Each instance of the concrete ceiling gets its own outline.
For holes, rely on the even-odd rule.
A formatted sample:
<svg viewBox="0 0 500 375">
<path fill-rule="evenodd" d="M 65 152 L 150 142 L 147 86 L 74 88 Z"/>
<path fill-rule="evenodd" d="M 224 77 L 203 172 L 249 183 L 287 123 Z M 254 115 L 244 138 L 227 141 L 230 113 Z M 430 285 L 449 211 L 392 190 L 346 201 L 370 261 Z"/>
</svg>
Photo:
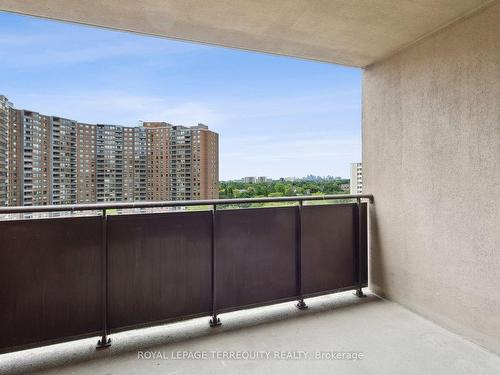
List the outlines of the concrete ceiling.
<svg viewBox="0 0 500 375">
<path fill-rule="evenodd" d="M 426 36 L 464 17 L 496 0 L 140 0 L 0 0 L 0 9 L 19 13 L 166 37 L 317 60 L 352 66 L 363 67 L 382 59 Z"/>
</svg>

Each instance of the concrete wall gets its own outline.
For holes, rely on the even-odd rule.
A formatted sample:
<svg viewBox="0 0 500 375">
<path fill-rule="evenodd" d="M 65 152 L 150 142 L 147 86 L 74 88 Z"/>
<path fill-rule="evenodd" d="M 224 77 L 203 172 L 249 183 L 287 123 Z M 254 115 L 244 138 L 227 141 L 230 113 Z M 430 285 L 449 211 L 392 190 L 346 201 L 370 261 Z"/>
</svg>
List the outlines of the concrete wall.
<svg viewBox="0 0 500 375">
<path fill-rule="evenodd" d="M 369 67 L 364 72 L 363 95 L 363 159 L 364 193 L 374 193 L 375 201 L 372 220 L 371 289 L 439 323 L 500 355 L 500 2 L 496 3 L 485 10 L 449 27 L 390 58 Z"/>
</svg>

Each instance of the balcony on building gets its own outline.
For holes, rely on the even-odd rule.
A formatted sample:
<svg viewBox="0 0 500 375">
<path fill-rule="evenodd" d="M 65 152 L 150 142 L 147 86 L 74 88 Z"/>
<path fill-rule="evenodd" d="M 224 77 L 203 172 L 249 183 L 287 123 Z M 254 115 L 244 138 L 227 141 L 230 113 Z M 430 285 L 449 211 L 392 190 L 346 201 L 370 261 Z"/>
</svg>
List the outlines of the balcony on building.
<svg viewBox="0 0 500 375">
<path fill-rule="evenodd" d="M 320 205 L 301 197 L 285 207 L 239 209 L 227 206 L 230 202 L 206 202 L 210 209 L 107 215 L 106 210 L 132 208 L 126 204 L 112 202 L 93 205 L 93 215 L 36 219 L 29 212 L 54 209 L 49 206 L 14 209 L 23 219 L 0 222 L 0 351 L 0 373 L 92 374 L 99 373 L 205 373 L 500 374 L 500 211 L 497 201 L 500 185 L 500 8 L 499 0 L 426 1 L 226 1 L 212 0 L 166 1 L 16 1 L 0 0 L 1 10 L 107 28 L 358 67 L 363 70 L 362 161 L 362 194 Z M 246 352 L 270 353 L 271 359 L 239 360 L 228 356 Z M 214 359 L 171 359 L 177 353 L 221 355 Z M 362 353 L 362 359 L 331 359 L 334 353 Z M 152 204 L 143 201 L 132 203 L 143 209 Z M 98 184 L 98 195 L 106 196 L 105 188 Z M 65 206 L 62 210 L 72 211 L 84 208 Z M 181 204 L 155 202 L 161 207 Z"/>
</svg>

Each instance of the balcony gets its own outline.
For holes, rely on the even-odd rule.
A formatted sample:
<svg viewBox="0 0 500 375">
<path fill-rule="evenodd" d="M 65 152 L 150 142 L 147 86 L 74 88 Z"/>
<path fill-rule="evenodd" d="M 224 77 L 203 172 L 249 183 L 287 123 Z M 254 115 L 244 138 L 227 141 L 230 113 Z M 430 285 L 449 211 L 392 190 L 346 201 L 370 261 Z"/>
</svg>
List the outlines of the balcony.
<svg viewBox="0 0 500 375">
<path fill-rule="evenodd" d="M 2 285 L 10 285 L 4 296 L 0 322 L 4 334 L 0 340 L 2 351 L 18 350 L 51 342 L 92 335 L 102 331 L 102 342 L 106 342 L 108 333 L 186 318 L 212 315 L 212 326 L 218 326 L 218 313 L 290 300 L 298 300 L 299 307 L 305 307 L 303 298 L 347 290 L 356 290 L 361 296 L 361 288 L 367 286 L 367 204 L 360 201 L 371 196 L 354 196 L 301 197 L 236 200 L 155 202 L 33 207 L 0 207 L 0 213 L 45 213 L 65 211 L 99 211 L 101 216 L 12 220 L 1 222 L 0 280 Z M 134 214 L 107 216 L 107 209 L 168 208 L 208 205 L 213 207 L 212 211 L 182 212 L 178 211 L 160 214 Z M 299 204 L 291 207 L 228 209 L 227 205 L 272 203 Z M 326 198 L 333 200 L 357 200 L 357 203 L 318 205 L 303 205 L 304 202 L 315 202 Z"/>
<path fill-rule="evenodd" d="M 176 371 L 190 373 L 207 371 L 280 372 L 327 371 L 393 373 L 405 364 L 428 358 L 424 367 L 421 363 L 408 373 L 456 373 L 458 356 L 461 368 L 493 373 L 500 369 L 500 359 L 395 304 L 370 293 L 366 297 L 361 289 L 367 287 L 368 257 L 368 225 L 369 195 L 347 196 L 337 195 L 319 205 L 326 197 L 312 197 L 173 202 L 148 202 L 62 206 L 2 208 L 0 213 L 15 212 L 20 214 L 59 211 L 90 211 L 93 216 L 13 220 L 1 222 L 0 284 L 10 286 L 3 294 L 0 312 L 1 352 L 10 352 L 0 357 L 0 370 L 6 373 L 44 370 L 51 373 L 134 372 L 144 372 L 147 367 L 159 372 L 171 369 L 174 353 Z M 213 205 L 210 211 L 174 211 L 166 213 L 136 213 L 108 216 L 106 209 L 140 209 L 197 206 Z M 294 206 L 232 209 L 228 207 L 271 202 L 289 204 Z M 239 361 L 236 357 L 258 353 L 266 358 L 252 361 Z M 199 361 L 180 360 L 182 356 L 203 355 Z"/>
<path fill-rule="evenodd" d="M 59 373 L 132 372 L 207 372 L 218 370 L 246 372 L 432 373 L 498 374 L 500 346 L 500 295 L 498 291 L 500 255 L 499 209 L 495 199 L 499 191 L 499 73 L 500 1 L 483 0 L 417 2 L 385 1 L 225 1 L 207 0 L 134 2 L 76 1 L 0 1 L 1 10 L 115 29 L 360 67 L 363 75 L 363 190 L 375 195 L 377 202 L 369 207 L 369 289 L 393 302 L 380 299 L 374 294 L 362 300 L 347 294 L 313 297 L 321 284 L 300 295 L 315 277 L 340 277 L 336 263 L 320 262 L 312 273 L 304 263 L 295 263 L 295 284 L 288 268 L 288 278 L 281 277 L 285 264 L 272 257 L 276 253 L 289 256 L 323 247 L 312 246 L 311 230 L 353 238 L 355 224 L 338 234 L 335 223 L 347 223 L 353 214 L 331 213 L 331 233 L 322 228 L 322 220 L 308 221 L 314 209 L 304 206 L 300 247 L 290 239 L 297 227 L 298 208 L 240 210 L 228 227 L 217 222 L 233 211 L 216 211 L 221 218 L 211 221 L 210 213 L 178 212 L 155 216 L 129 215 L 110 217 L 106 225 L 100 217 L 16 221 L 8 231 L 1 230 L 2 254 L 14 257 L 1 275 L 3 285 L 13 286 L 2 293 L 25 319 L 20 322 L 8 316 L 0 321 L 2 348 L 12 350 L 80 335 L 110 335 L 114 345 L 102 351 L 94 352 L 96 337 L 31 350 L 27 360 L 24 352 L 3 355 L 8 370 L 46 368 Z M 178 296 L 167 279 L 184 268 L 175 268 L 170 258 L 154 263 L 149 258 L 132 256 L 147 248 L 159 250 L 155 241 L 175 242 L 194 252 L 195 242 L 206 252 L 211 223 L 215 223 L 215 247 L 237 252 L 255 268 L 236 267 L 232 275 L 256 294 L 245 295 L 227 289 L 242 284 L 221 282 L 229 275 L 211 278 L 212 273 L 232 271 L 229 266 L 205 274 L 197 289 L 183 282 Z M 367 355 L 363 361 L 176 361 L 137 361 L 137 351 L 152 347 L 161 350 L 251 349 L 264 350 L 361 350 Z M 269 220 L 250 220 L 253 225 L 261 224 L 269 243 L 247 229 L 245 222 L 253 212 L 272 213 L 289 220 L 285 230 L 276 230 Z M 75 255 L 51 264 L 41 257 L 15 258 L 41 244 L 49 256 L 68 248 Z M 183 242 L 180 232 L 172 233 L 175 223 L 159 224 L 174 217 L 199 223 L 190 227 L 197 241 Z M 335 259 L 345 261 L 364 248 L 348 241 L 342 246 L 331 237 L 328 246 L 343 248 Z M 119 330 L 186 316 L 206 315 L 166 326 L 123 332 Z M 359 290 L 359 271 L 352 262 L 349 287 Z M 209 329 L 207 315 L 213 315 L 212 303 L 223 326 Z M 107 233 L 109 263 L 103 268 L 102 234 Z M 261 297 L 267 303 L 294 300 L 271 306 L 245 310 Z M 185 266 L 196 259 L 190 252 L 174 254 Z M 197 308 L 186 309 L 197 301 L 191 293 L 203 291 L 204 302 Z M 262 257 L 252 258 L 243 250 L 257 244 Z M 295 300 L 305 299 L 308 310 L 295 310 Z M 279 271 L 262 267 L 261 260 L 270 261 Z M 118 248 L 127 254 L 116 268 Z M 37 239 L 25 228 L 39 226 Z M 120 223 L 138 230 L 121 233 Z M 35 274 L 34 293 L 26 293 Z M 49 286 L 62 293 L 41 293 Z M 208 285 L 215 285 L 213 294 L 207 295 Z M 20 249 L 8 252 L 6 245 Z M 100 310 L 109 303 L 106 315 Z M 149 288 L 149 295 L 137 292 Z M 156 229 L 154 236 L 142 237 Z M 107 274 L 109 285 L 102 287 Z M 225 311 L 237 307 L 245 311 Z M 138 224 L 144 220 L 156 225 Z M 69 294 L 73 286 L 79 293 Z"/>
</svg>

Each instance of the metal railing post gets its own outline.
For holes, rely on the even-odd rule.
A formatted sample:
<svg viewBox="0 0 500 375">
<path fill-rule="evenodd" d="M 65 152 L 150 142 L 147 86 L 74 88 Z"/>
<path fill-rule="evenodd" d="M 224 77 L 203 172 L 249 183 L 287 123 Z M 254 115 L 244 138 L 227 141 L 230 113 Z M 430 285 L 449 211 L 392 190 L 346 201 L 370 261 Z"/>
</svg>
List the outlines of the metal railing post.
<svg viewBox="0 0 500 375">
<path fill-rule="evenodd" d="M 102 299 L 102 335 L 97 344 L 97 349 L 102 349 L 111 346 L 111 339 L 107 337 L 107 306 L 108 300 L 107 296 L 108 290 L 108 274 L 107 270 L 108 256 L 107 225 L 107 218 L 106 209 L 102 209 L 102 225 L 101 248 L 102 259 L 101 270 Z"/>
<path fill-rule="evenodd" d="M 356 198 L 357 204 L 357 235 L 356 258 L 356 278 L 357 288 L 354 293 L 356 296 L 361 298 L 367 296 L 363 292 L 361 285 L 361 253 L 362 231 L 362 209 L 361 198 Z"/>
<path fill-rule="evenodd" d="M 307 309 L 307 305 L 305 303 L 303 298 L 302 285 L 302 208 L 303 204 L 302 200 L 298 200 L 298 218 L 296 240 L 297 241 L 296 246 L 296 266 L 298 303 L 296 305 L 298 309 Z"/>
<path fill-rule="evenodd" d="M 212 214 L 211 237 L 211 285 L 212 307 L 212 317 L 209 323 L 211 328 L 217 327 L 222 325 L 221 320 L 217 317 L 216 298 L 216 216 L 217 208 L 216 204 L 212 204 Z"/>
</svg>

